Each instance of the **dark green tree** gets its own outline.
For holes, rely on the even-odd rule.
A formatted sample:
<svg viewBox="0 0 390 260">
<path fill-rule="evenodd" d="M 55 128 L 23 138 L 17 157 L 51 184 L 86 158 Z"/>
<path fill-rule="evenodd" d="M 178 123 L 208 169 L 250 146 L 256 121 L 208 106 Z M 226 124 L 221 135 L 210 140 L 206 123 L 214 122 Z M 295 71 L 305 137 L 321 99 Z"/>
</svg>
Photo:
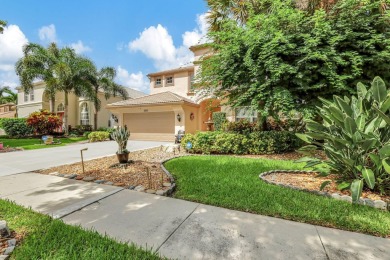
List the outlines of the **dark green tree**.
<svg viewBox="0 0 390 260">
<path fill-rule="evenodd" d="M 2 34 L 4 30 L 4 28 L 7 24 L 7 22 L 3 20 L 0 20 L 0 34 Z"/>
</svg>

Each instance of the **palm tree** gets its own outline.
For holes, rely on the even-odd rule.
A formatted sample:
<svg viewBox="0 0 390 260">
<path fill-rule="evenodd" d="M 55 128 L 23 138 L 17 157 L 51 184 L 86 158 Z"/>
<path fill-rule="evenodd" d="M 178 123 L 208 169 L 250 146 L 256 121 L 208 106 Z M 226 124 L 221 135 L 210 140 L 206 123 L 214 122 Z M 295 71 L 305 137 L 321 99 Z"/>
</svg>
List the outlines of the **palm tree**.
<svg viewBox="0 0 390 260">
<path fill-rule="evenodd" d="M 4 30 L 4 28 L 7 24 L 7 22 L 3 20 L 0 20 L 0 34 L 2 34 Z"/>
<path fill-rule="evenodd" d="M 119 96 L 124 99 L 128 99 L 128 94 L 127 89 L 115 83 L 114 80 L 116 73 L 115 69 L 111 67 L 105 67 L 98 70 L 94 67 L 90 76 L 89 74 L 91 84 L 93 85 L 94 91 L 93 101 L 94 107 L 94 130 L 97 130 L 98 113 L 101 108 L 101 102 L 98 96 L 101 91 L 104 95 L 106 100 L 113 96 Z"/>
<path fill-rule="evenodd" d="M 9 88 L 8 86 L 3 86 L 5 87 L 0 87 L 0 104 L 5 104 L 10 103 L 17 104 L 17 93 L 16 93 Z M 4 95 L 5 94 L 7 95 Z"/>
<path fill-rule="evenodd" d="M 33 82 L 36 80 L 42 80 L 46 83 L 45 92 L 49 99 L 50 107 L 50 112 L 55 113 L 55 95 L 58 89 L 57 81 L 54 72 L 54 68 L 59 61 L 59 57 L 60 51 L 55 43 L 50 44 L 48 48 L 45 48 L 39 44 L 29 43 L 23 47 L 24 56 L 18 60 L 15 66 L 16 72 L 19 77 L 23 90 L 27 93 L 34 89 Z"/>
</svg>

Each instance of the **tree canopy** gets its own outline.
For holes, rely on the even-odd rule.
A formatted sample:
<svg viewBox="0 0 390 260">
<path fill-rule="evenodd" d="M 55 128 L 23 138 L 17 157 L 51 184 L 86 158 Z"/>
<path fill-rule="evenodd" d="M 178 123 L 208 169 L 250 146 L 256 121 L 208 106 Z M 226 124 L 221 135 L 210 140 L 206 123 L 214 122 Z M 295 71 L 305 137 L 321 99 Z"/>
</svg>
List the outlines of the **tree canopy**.
<svg viewBox="0 0 390 260">
<path fill-rule="evenodd" d="M 311 107 L 318 101 L 317 96 L 329 98 L 335 94 L 341 95 L 354 93 L 356 82 L 367 83 L 378 74 L 386 83 L 390 84 L 390 17 L 386 1 L 380 0 L 369 0 L 365 1 L 353 0 L 321 1 L 326 3 L 313 5 L 318 1 L 310 1 L 306 8 L 297 8 L 297 1 L 273 0 L 245 1 L 258 9 L 248 8 L 245 20 L 231 14 L 219 17 L 218 26 L 209 32 L 210 44 L 213 55 L 203 59 L 198 77 L 200 85 L 212 91 L 219 96 L 228 98 L 232 105 L 251 105 L 259 108 L 266 113 Z M 212 9 L 210 15 L 216 12 Z"/>
</svg>

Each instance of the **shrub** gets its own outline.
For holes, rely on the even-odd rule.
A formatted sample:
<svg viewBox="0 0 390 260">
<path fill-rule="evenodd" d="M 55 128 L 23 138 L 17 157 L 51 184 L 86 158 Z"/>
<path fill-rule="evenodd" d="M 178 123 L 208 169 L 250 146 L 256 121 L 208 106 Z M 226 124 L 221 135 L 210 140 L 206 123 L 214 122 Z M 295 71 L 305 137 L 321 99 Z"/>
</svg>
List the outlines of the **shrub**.
<svg viewBox="0 0 390 260">
<path fill-rule="evenodd" d="M 61 127 L 62 123 L 61 119 L 56 115 L 46 110 L 42 110 L 38 112 L 34 112 L 29 115 L 27 119 L 27 124 L 32 127 L 35 133 L 40 135 L 53 133 L 57 128 Z"/>
<path fill-rule="evenodd" d="M 92 125 L 76 125 L 75 127 L 71 129 L 71 132 L 75 134 L 80 136 L 82 135 L 86 132 L 92 132 Z"/>
<path fill-rule="evenodd" d="M 307 134 L 296 134 L 310 145 L 300 148 L 303 153 L 310 155 L 312 151 L 317 150 L 318 146 L 322 148 L 329 159 L 324 165 L 320 159 L 310 158 L 305 158 L 301 160 L 307 162 L 307 167 L 313 167 L 324 174 L 335 173 L 339 175 L 340 180 L 344 181 L 339 188 L 350 188 L 354 202 L 358 200 L 364 186 L 370 189 L 379 191 L 384 194 L 390 195 L 390 93 L 382 79 L 376 77 L 368 90 L 361 82 L 357 86 L 357 96 L 341 98 L 335 95 L 332 102 L 322 99 L 323 105 L 319 112 L 325 122 L 322 124 L 312 121 L 307 121 Z"/>
<path fill-rule="evenodd" d="M 24 118 L 5 118 L 1 120 L 1 125 L 4 130 L 6 134 L 12 137 L 23 137 L 28 136 L 33 134 L 33 128 L 28 125 L 27 124 L 27 120 Z"/>
<path fill-rule="evenodd" d="M 267 131 L 261 132 L 259 131 L 251 133 L 247 135 L 237 133 L 223 132 L 214 131 L 216 132 L 199 132 L 195 134 L 186 134 L 183 138 L 181 143 L 183 147 L 186 147 L 187 142 L 192 142 L 192 147 L 191 151 L 195 153 L 201 153 L 208 154 L 212 153 L 219 154 L 263 154 L 282 153 L 294 150 L 300 146 L 301 142 L 292 132 L 282 131 Z"/>
<path fill-rule="evenodd" d="M 246 134 L 246 135 L 258 130 L 258 127 L 256 123 L 251 123 L 247 120 L 246 119 L 242 119 L 237 122 L 226 122 L 225 127 L 226 131 L 236 133 L 242 134 Z"/>
<path fill-rule="evenodd" d="M 88 139 L 89 134 L 93 132 L 87 131 L 83 133 L 83 137 L 87 137 Z"/>
<path fill-rule="evenodd" d="M 219 131 L 223 130 L 223 127 L 227 120 L 226 119 L 226 113 L 222 112 L 215 112 L 214 111 L 212 119 L 213 117 L 214 127 L 215 131 Z"/>
<path fill-rule="evenodd" d="M 109 132 L 101 131 L 94 131 L 96 132 L 91 132 L 88 136 L 88 138 L 90 142 L 95 142 L 104 141 L 108 139 L 109 139 L 110 134 Z"/>
</svg>

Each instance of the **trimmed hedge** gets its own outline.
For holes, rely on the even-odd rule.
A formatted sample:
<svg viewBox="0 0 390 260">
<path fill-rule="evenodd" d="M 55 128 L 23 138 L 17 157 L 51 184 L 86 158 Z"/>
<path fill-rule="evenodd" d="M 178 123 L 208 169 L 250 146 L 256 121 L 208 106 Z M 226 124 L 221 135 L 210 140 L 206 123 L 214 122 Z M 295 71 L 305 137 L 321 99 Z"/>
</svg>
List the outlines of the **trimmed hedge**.
<svg viewBox="0 0 390 260">
<path fill-rule="evenodd" d="M 88 136 L 89 141 L 91 142 L 95 142 L 104 141 L 110 138 L 110 133 L 105 131 L 94 131 L 96 132 L 91 132 Z"/>
<path fill-rule="evenodd" d="M 214 132 L 198 132 L 195 134 L 186 134 L 181 141 L 182 146 L 185 148 L 188 142 L 192 142 L 192 148 L 190 152 L 208 154 L 212 153 L 215 154 L 275 154 L 293 151 L 301 146 L 302 142 L 297 138 L 293 132 L 281 131 L 263 131 L 253 132 L 247 135 L 236 133 L 232 133 L 216 131 Z"/>
<path fill-rule="evenodd" d="M 226 117 L 226 113 L 224 112 L 215 112 L 214 111 L 212 119 L 213 117 L 214 127 L 215 131 L 222 131 L 225 123 L 227 122 Z"/>
<path fill-rule="evenodd" d="M 5 132 L 8 136 L 15 137 L 22 137 L 29 136 L 33 134 L 33 129 L 31 126 L 27 125 L 27 119 L 23 118 L 2 118 L 0 122 L 0 126 Z"/>
</svg>

